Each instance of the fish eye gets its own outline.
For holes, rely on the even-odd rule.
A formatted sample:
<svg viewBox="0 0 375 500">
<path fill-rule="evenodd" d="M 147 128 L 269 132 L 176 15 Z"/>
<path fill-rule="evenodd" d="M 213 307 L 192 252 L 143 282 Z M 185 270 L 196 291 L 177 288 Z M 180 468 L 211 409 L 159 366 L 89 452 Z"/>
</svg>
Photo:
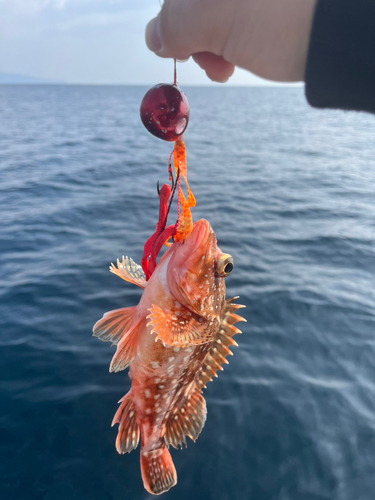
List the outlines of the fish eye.
<svg viewBox="0 0 375 500">
<path fill-rule="evenodd" d="M 218 261 L 218 273 L 220 277 L 225 277 L 229 275 L 232 271 L 234 267 L 233 260 L 233 258 L 228 254 L 225 254 L 221 255 Z"/>
<path fill-rule="evenodd" d="M 234 266 L 232 262 L 228 262 L 225 267 L 224 270 L 225 274 L 227 274 L 227 275 L 233 270 Z"/>
</svg>

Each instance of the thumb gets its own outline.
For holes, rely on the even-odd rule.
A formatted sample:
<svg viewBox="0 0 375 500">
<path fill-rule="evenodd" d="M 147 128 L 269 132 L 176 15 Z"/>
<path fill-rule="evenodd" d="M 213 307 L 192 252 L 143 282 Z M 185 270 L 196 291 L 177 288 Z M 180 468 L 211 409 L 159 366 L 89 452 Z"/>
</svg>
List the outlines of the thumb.
<svg viewBox="0 0 375 500">
<path fill-rule="evenodd" d="M 146 27 L 146 43 L 149 49 L 159 56 L 183 60 L 198 52 L 210 52 L 219 56 L 223 55 L 229 23 L 228 14 L 232 11 L 226 7 L 227 1 L 219 0 L 177 0 L 165 0 L 161 10 L 157 17 L 151 20 Z M 212 3 L 216 5 L 212 9 Z"/>
</svg>

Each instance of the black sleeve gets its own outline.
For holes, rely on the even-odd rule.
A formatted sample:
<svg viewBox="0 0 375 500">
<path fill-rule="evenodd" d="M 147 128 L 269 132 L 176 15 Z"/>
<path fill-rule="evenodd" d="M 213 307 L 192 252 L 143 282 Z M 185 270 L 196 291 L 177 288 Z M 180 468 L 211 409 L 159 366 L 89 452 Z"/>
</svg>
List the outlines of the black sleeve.
<svg viewBox="0 0 375 500">
<path fill-rule="evenodd" d="M 307 100 L 312 106 L 322 108 L 335 108 L 375 112 L 375 0 L 318 0 L 312 27 L 305 77 L 305 88 Z"/>
</svg>

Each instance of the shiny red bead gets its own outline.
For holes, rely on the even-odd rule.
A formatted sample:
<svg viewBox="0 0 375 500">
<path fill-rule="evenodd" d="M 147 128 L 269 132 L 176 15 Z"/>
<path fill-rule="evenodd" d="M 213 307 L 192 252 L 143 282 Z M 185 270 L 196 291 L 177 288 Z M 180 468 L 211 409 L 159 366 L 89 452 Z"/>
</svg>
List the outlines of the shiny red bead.
<svg viewBox="0 0 375 500">
<path fill-rule="evenodd" d="M 166 141 L 175 141 L 183 134 L 187 127 L 189 119 L 189 104 L 185 94 L 181 91 L 177 85 L 159 84 L 150 89 L 145 95 L 141 103 L 140 112 L 141 120 L 148 131 L 155 136 Z"/>
</svg>

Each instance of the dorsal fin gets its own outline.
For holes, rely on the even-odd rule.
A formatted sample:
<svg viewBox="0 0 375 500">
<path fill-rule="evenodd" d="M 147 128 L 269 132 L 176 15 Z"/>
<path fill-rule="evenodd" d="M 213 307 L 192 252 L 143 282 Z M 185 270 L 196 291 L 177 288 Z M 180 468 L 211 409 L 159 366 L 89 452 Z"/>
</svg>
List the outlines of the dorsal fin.
<svg viewBox="0 0 375 500">
<path fill-rule="evenodd" d="M 164 439 L 167 446 L 171 445 L 176 448 L 180 446 L 186 445 L 186 436 L 190 437 L 194 442 L 197 439 L 204 425 L 206 418 L 206 403 L 201 393 L 201 391 L 194 383 L 192 390 L 188 395 L 182 407 L 175 409 L 166 423 Z"/>
<path fill-rule="evenodd" d="M 235 314 L 234 314 L 236 310 L 241 309 L 247 307 L 245 306 L 240 304 L 236 304 L 232 302 L 240 297 L 238 296 L 225 300 L 225 305 L 223 318 L 223 322 L 232 322 L 231 324 L 233 324 L 232 320 L 234 318 L 240 318 L 234 322 L 240 321 L 247 322 L 247 320 Z"/>
<path fill-rule="evenodd" d="M 140 428 L 136 421 L 136 408 L 131 396 L 131 391 L 123 397 L 119 402 L 121 404 L 116 413 L 112 422 L 112 426 L 119 422 L 119 427 L 116 442 L 116 450 L 121 454 L 128 453 L 137 448 L 140 435 Z"/>
<path fill-rule="evenodd" d="M 247 322 L 245 319 L 235 313 L 235 311 L 246 306 L 244 306 L 237 304 L 233 304 L 233 301 L 239 297 L 234 297 L 236 298 L 227 299 L 225 305 L 224 312 L 219 331 L 208 353 L 204 363 L 198 373 L 196 381 L 199 387 L 205 387 L 207 382 L 212 381 L 213 377 L 217 377 L 217 373 L 219 370 L 223 370 L 222 365 L 224 363 L 228 364 L 226 357 L 233 354 L 229 348 L 232 346 L 237 346 L 237 344 L 232 337 L 236 334 L 243 333 L 232 324 L 241 321 Z"/>
<path fill-rule="evenodd" d="M 181 308 L 178 316 L 170 311 L 165 311 L 153 304 L 149 310 L 150 314 L 146 318 L 150 320 L 147 326 L 151 325 L 152 329 L 151 333 L 157 333 L 157 340 L 161 340 L 165 344 L 171 346 L 173 345 L 181 347 L 189 345 L 199 345 L 209 342 L 213 340 L 212 332 L 214 328 L 213 323 L 208 322 L 205 318 L 198 317 L 190 312 L 185 308 Z"/>
<path fill-rule="evenodd" d="M 125 257 L 123 255 L 121 263 L 117 258 L 117 268 L 112 262 L 109 270 L 114 274 L 126 281 L 136 285 L 144 289 L 147 283 L 145 279 L 144 273 L 140 265 L 136 264 L 131 258 Z"/>
</svg>

